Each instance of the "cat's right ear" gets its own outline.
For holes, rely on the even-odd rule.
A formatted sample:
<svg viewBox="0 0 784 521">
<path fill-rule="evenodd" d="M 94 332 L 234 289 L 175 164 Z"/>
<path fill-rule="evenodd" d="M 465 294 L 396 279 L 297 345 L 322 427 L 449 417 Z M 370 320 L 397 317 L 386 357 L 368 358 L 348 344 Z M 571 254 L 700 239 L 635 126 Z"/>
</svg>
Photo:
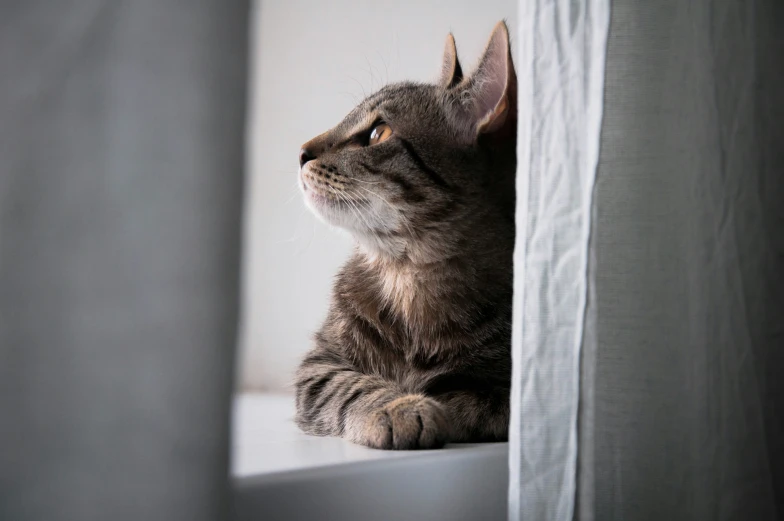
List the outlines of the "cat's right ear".
<svg viewBox="0 0 784 521">
<path fill-rule="evenodd" d="M 516 129 L 517 110 L 516 97 L 517 82 L 512 60 L 508 29 L 503 21 L 496 25 L 476 70 L 457 87 L 457 102 L 453 114 L 467 141 L 474 142 L 482 135 L 507 135 Z"/>
<path fill-rule="evenodd" d="M 455 40 L 451 32 L 447 38 L 445 45 L 444 53 L 442 61 L 442 68 L 440 77 L 438 83 L 443 88 L 448 89 L 453 87 L 462 81 L 463 77 L 463 73 L 458 59 Z"/>
</svg>

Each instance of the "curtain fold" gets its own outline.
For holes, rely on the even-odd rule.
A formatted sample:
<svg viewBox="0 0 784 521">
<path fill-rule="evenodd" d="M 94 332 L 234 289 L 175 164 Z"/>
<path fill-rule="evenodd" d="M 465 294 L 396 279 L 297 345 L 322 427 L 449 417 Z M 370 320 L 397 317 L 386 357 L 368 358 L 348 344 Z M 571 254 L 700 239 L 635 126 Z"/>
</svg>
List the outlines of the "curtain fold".
<svg viewBox="0 0 784 521">
<path fill-rule="evenodd" d="M 245 105 L 248 1 L 238 0 L 116 2 L 103 0 L 52 2 L 30 0 L 5 2 L 0 6 L 0 449 L 0 520 L 211 520 L 228 518 L 228 436 L 236 321 Z"/>
<path fill-rule="evenodd" d="M 605 49 L 609 19 L 609 1 L 536 0 L 520 2 L 519 25 L 519 77 L 518 196 L 513 339 L 513 382 L 510 425 L 510 476 L 509 519 L 519 520 L 571 521 L 574 516 L 578 449 L 577 427 L 580 396 L 579 373 L 587 288 L 586 279 L 592 194 L 599 151 L 599 136 L 602 114 Z"/>
</svg>

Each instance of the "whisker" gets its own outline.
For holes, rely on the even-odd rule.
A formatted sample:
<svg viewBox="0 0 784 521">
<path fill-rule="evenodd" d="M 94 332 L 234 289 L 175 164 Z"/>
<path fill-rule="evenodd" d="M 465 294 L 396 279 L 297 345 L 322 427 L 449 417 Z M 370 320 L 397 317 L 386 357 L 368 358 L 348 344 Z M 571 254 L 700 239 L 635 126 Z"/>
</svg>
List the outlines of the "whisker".
<svg viewBox="0 0 784 521">
<path fill-rule="evenodd" d="M 360 82 L 355 78 L 351 76 L 348 76 L 348 78 L 349 78 L 359 85 L 363 93 L 363 98 L 367 98 L 367 94 L 364 87 L 362 83 Z"/>
<path fill-rule="evenodd" d="M 378 184 L 382 184 L 382 182 L 380 181 L 367 181 L 356 179 L 351 179 L 351 182 L 356 182 L 366 184 L 374 184 L 372 185 Z"/>
<path fill-rule="evenodd" d="M 369 230 L 373 230 L 374 229 L 368 221 L 364 217 L 361 211 L 357 205 L 349 199 L 347 195 L 343 194 L 337 194 L 339 198 L 342 198 L 352 209 L 352 213 L 366 225 Z M 353 211 L 356 210 L 356 212 Z"/>
<path fill-rule="evenodd" d="M 283 204 L 286 205 L 290 204 L 298 194 L 296 192 L 292 194 Z"/>
<path fill-rule="evenodd" d="M 364 55 L 367 65 L 368 63 L 368 68 L 370 76 L 371 84 L 371 90 L 373 91 L 377 90 L 375 86 L 375 78 L 373 65 L 367 55 L 366 54 Z"/>
<path fill-rule="evenodd" d="M 388 200 L 384 197 L 377 193 L 367 188 L 359 186 L 359 188 L 377 197 L 382 201 L 387 204 L 387 206 L 393 210 L 397 213 L 401 223 L 406 227 L 412 238 L 417 236 L 412 228 L 408 219 L 403 213 L 399 210 Z"/>
<path fill-rule="evenodd" d="M 300 232 L 302 217 L 305 216 L 312 220 L 313 218 L 312 214 L 308 210 L 304 204 L 297 208 L 297 212 L 293 221 L 295 223 L 293 235 L 288 239 L 282 239 L 278 241 L 274 242 L 274 244 L 280 244 L 296 242 L 300 239 Z"/>
<path fill-rule="evenodd" d="M 363 190 L 364 190 L 369 193 L 378 198 L 387 204 L 390 208 L 395 209 L 395 208 L 391 203 L 391 202 L 377 193 L 367 188 L 359 186 L 356 187 Z"/>
<path fill-rule="evenodd" d="M 373 220 L 380 222 L 384 222 L 380 215 L 376 212 L 371 203 L 367 199 L 362 197 L 358 197 L 357 199 L 354 199 L 354 203 L 364 209 L 372 216 Z M 356 192 L 349 192 L 351 195 L 352 193 L 356 196 L 360 196 L 360 194 Z"/>
<path fill-rule="evenodd" d="M 389 85 L 389 72 L 387 63 L 383 55 L 380 50 L 377 50 L 377 53 L 379 57 L 380 57 L 385 68 L 385 79 L 384 83 Z"/>
<path fill-rule="evenodd" d="M 332 191 L 333 194 L 337 197 L 339 201 L 345 202 L 348 206 L 353 215 L 359 219 L 361 217 L 358 215 L 354 214 L 354 210 L 351 206 L 349 201 L 346 199 L 345 195 L 340 192 L 339 192 L 333 187 L 328 185 L 327 188 Z"/>
<path fill-rule="evenodd" d="M 402 223 L 406 228 L 412 237 L 416 237 L 416 235 L 410 224 L 404 214 L 401 212 L 385 198 L 375 192 L 361 186 L 357 186 L 356 188 L 362 189 L 376 197 L 385 203 L 389 208 L 393 210 L 397 213 L 399 218 Z"/>
<path fill-rule="evenodd" d="M 298 255 L 303 253 L 308 250 L 312 243 L 313 238 L 315 237 L 316 219 L 314 216 L 310 216 L 310 220 L 312 225 L 311 228 L 311 234 L 306 245 L 302 249 L 297 252 Z"/>
</svg>

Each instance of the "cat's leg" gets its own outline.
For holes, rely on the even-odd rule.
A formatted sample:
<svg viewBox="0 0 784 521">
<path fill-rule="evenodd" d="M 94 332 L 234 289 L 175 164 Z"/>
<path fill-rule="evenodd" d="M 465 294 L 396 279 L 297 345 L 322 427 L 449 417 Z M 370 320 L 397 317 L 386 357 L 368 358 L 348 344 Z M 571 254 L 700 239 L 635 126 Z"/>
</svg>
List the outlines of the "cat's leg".
<svg viewBox="0 0 784 521">
<path fill-rule="evenodd" d="M 505 441 L 508 437 L 510 389 L 504 381 L 495 382 L 479 381 L 467 375 L 451 374 L 442 374 L 432 380 L 424 387 L 423 392 L 443 405 L 447 411 L 450 423 L 450 441 L 457 442 Z"/>
<path fill-rule="evenodd" d="M 341 436 L 355 443 L 382 449 L 424 449 L 441 447 L 447 440 L 449 431 L 448 416 L 443 406 L 433 399 L 420 394 L 405 393 L 394 383 L 379 377 L 358 372 L 336 353 L 323 348 L 316 348 L 307 355 L 297 372 L 296 381 L 297 414 L 296 421 L 301 429 L 310 434 Z"/>
<path fill-rule="evenodd" d="M 450 441 L 461 442 L 507 441 L 508 437 L 509 415 L 509 389 L 497 392 L 479 393 L 468 391 L 464 392 L 456 391 L 433 397 L 445 407 L 450 419 Z"/>
</svg>

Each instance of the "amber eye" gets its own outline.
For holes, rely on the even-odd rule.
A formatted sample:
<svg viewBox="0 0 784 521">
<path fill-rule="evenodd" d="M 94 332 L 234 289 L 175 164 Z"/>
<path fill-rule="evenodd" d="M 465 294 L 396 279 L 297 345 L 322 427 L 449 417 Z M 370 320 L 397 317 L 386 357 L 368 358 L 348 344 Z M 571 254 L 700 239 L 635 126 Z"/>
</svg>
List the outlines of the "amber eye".
<svg viewBox="0 0 784 521">
<path fill-rule="evenodd" d="M 388 124 L 384 123 L 380 123 L 371 130 L 368 141 L 368 147 L 382 142 L 388 139 L 392 136 L 392 129 Z"/>
</svg>

